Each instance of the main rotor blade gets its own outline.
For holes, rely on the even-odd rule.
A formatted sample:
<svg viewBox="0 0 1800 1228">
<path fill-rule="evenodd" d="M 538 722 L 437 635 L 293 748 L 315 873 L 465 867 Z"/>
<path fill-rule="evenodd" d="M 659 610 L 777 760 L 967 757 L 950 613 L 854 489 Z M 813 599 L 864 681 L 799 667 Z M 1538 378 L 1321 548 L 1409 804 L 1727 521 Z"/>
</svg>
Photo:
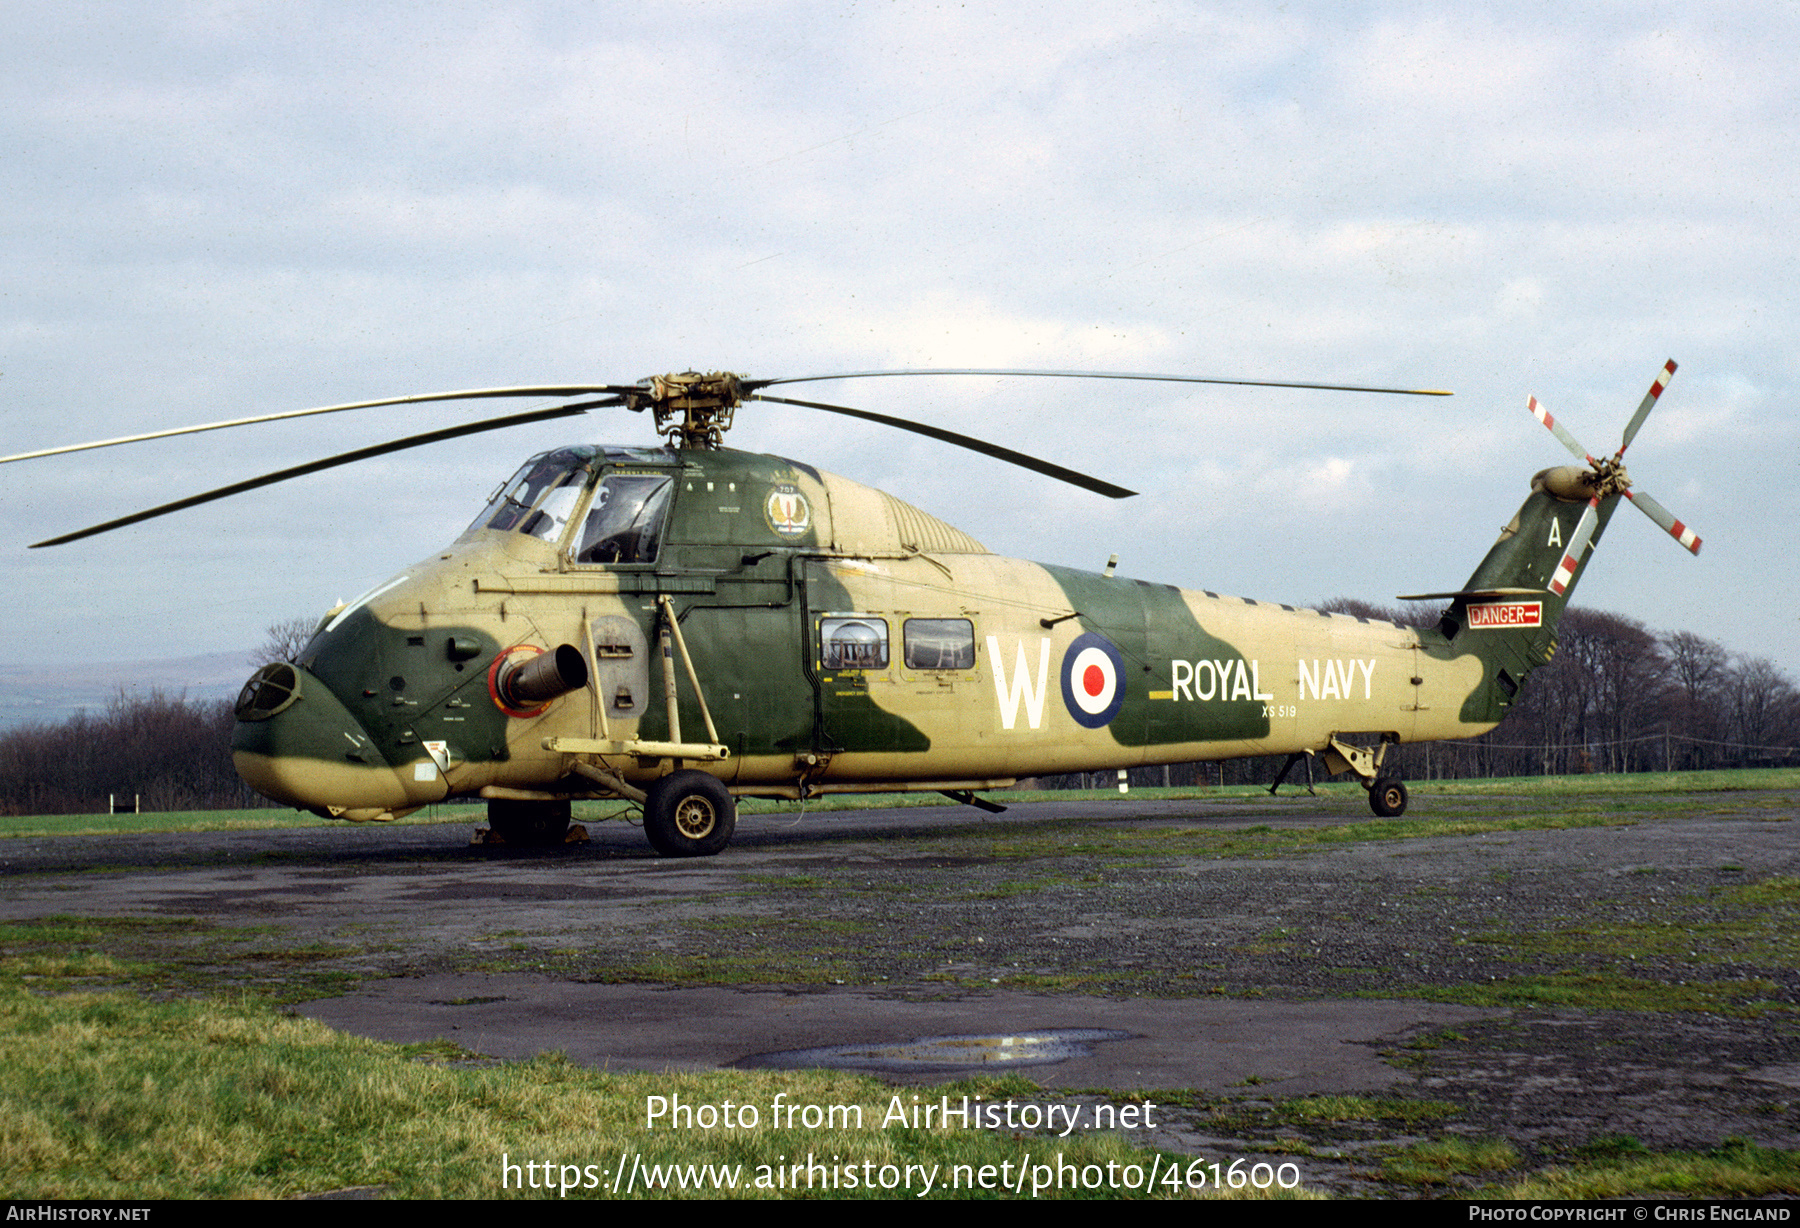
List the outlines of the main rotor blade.
<svg viewBox="0 0 1800 1228">
<path fill-rule="evenodd" d="M 1576 457 L 1597 467 L 1599 463 L 1566 429 L 1562 427 L 1533 394 L 1528 397 L 1528 410 Z"/>
<path fill-rule="evenodd" d="M 1692 529 L 1676 518 L 1662 505 L 1645 492 L 1627 489 L 1622 492 L 1640 509 L 1689 552 L 1698 556 L 1702 542 Z"/>
<path fill-rule="evenodd" d="M 1677 368 L 1676 360 L 1670 359 L 1665 364 L 1625 430 L 1622 442 L 1617 455 L 1621 457 L 1630 444 Z"/>
<path fill-rule="evenodd" d="M 513 397 L 572 396 L 599 393 L 619 396 L 644 390 L 633 385 L 554 385 L 470 390 L 414 395 L 319 407 L 224 421 L 32 451 L 0 458 L 0 464 L 80 451 L 274 421 L 375 407 L 459 400 Z"/>
<path fill-rule="evenodd" d="M 610 402 L 598 401 L 529 412 L 435 431 L 365 448 L 263 475 L 54 538 L 32 544 L 31 549 L 60 545 L 266 486 L 327 469 L 452 438 L 578 414 Z"/>
<path fill-rule="evenodd" d="M 753 393 L 748 399 L 782 403 L 811 408 L 867 420 L 929 437 L 983 454 L 1115 499 L 1133 497 L 1136 492 L 1019 452 L 967 436 L 908 420 L 849 407 Z"/>
<path fill-rule="evenodd" d="M 747 388 L 756 389 L 782 384 L 876 377 L 967 375 L 1110 379 L 1361 392 L 1430 396 L 1450 396 L 1455 394 L 1447 390 L 1407 389 L 1320 383 L 1218 378 L 1148 373 L 998 369 L 912 369 L 858 372 L 744 381 Z"/>
</svg>

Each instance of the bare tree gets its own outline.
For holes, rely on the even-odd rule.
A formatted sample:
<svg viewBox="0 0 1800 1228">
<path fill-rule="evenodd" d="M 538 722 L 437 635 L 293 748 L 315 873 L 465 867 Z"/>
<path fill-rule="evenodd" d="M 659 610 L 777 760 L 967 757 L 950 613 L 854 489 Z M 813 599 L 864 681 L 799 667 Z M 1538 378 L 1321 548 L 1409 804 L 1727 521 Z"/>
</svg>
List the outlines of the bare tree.
<svg viewBox="0 0 1800 1228">
<path fill-rule="evenodd" d="M 1738 657 L 1730 673 L 1731 714 L 1733 738 L 1741 744 L 1734 753 L 1742 766 L 1769 765 L 1791 759 L 1795 753 L 1797 726 L 1800 722 L 1800 691 L 1766 658 Z"/>
<path fill-rule="evenodd" d="M 1730 715 L 1726 703 L 1730 673 L 1730 653 L 1721 645 L 1690 632 L 1680 632 L 1664 636 L 1662 642 L 1668 662 L 1668 685 L 1669 744 L 1665 748 L 1666 768 L 1702 769 L 1716 766 L 1723 761 L 1723 744 Z"/>
<path fill-rule="evenodd" d="M 239 780 L 233 768 L 230 747 L 233 719 L 229 701 L 196 702 L 151 688 L 146 694 L 120 691 L 100 714 L 83 712 L 61 724 L 23 726 L 0 734 L 0 814 L 104 813 L 109 793 L 126 800 L 138 797 L 147 810 L 234 808 L 263 804 Z"/>
<path fill-rule="evenodd" d="M 252 667 L 277 662 L 295 662 L 317 628 L 318 620 L 313 618 L 293 617 L 268 626 L 264 643 L 249 656 Z"/>
<path fill-rule="evenodd" d="M 1443 606 L 1442 602 L 1410 602 L 1399 605 L 1383 605 L 1355 598 L 1336 597 L 1322 603 L 1317 607 L 1321 612 L 1346 614 L 1355 617 L 1396 623 L 1401 626 L 1419 628 L 1434 627 L 1438 624 Z"/>
</svg>

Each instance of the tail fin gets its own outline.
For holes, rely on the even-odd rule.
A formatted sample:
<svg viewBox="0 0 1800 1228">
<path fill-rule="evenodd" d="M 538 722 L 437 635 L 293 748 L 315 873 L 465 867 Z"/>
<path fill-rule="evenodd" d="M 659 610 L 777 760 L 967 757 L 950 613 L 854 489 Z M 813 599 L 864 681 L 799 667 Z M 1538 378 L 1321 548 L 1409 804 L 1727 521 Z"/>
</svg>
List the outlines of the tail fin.
<svg viewBox="0 0 1800 1228">
<path fill-rule="evenodd" d="M 1592 548 L 1596 546 L 1619 501 L 1616 494 L 1597 497 L 1583 485 L 1588 471 L 1564 467 L 1541 472 L 1532 479 L 1532 492 L 1463 587 L 1454 593 L 1423 594 L 1409 599 L 1447 598 L 1451 602 L 1440 618 L 1435 636 L 1426 631 L 1429 648 L 1448 656 L 1479 655 L 1489 685 L 1477 688 L 1464 703 L 1463 721 L 1488 724 L 1502 719 L 1530 673 L 1553 658 L 1556 646 L 1556 628 Z"/>
<path fill-rule="evenodd" d="M 1499 722 L 1530 672 L 1552 659 L 1556 646 L 1555 630 L 1589 551 L 1598 541 L 1621 497 L 1626 497 L 1692 554 L 1700 552 L 1700 538 L 1653 498 L 1633 488 L 1622 458 L 1677 368 L 1672 358 L 1663 366 L 1625 430 L 1620 448 L 1611 458 L 1595 458 L 1533 395 L 1526 407 L 1586 468 L 1567 466 L 1544 470 L 1532 478 L 1532 492 L 1463 589 L 1453 593 L 1427 594 L 1415 599 L 1450 598 L 1436 631 L 1421 633 L 1430 654 L 1457 657 L 1473 654 L 1482 658 L 1487 684 L 1476 687 L 1464 704 L 1461 717 L 1466 723 Z"/>
</svg>

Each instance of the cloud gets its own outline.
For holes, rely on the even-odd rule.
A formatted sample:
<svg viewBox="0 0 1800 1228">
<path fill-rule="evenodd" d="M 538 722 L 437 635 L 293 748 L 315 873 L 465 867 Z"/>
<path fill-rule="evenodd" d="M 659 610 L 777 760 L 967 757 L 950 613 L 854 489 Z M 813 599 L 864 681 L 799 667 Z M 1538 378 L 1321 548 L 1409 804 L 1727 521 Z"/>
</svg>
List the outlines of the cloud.
<svg viewBox="0 0 1800 1228">
<path fill-rule="evenodd" d="M 1291 599 L 1341 592 L 1379 597 L 1460 580 L 1557 447 L 1520 407 L 1536 391 L 1595 448 L 1614 437 L 1664 357 L 1684 366 L 1632 453 L 1633 467 L 1730 557 L 1742 492 L 1791 486 L 1797 210 L 1795 15 L 1760 4 L 1447 11 L 1415 5 L 937 7 L 794 3 L 576 6 L 522 2 L 500 5 L 155 4 L 108 11 L 45 10 L 0 49 L 7 284 L 0 302 L 0 449 L 422 389 L 636 377 L 689 366 L 781 374 L 917 365 L 1130 369 L 1457 389 L 1453 400 L 970 379 L 821 386 L 816 398 L 907 414 L 1078 465 L 1146 493 L 1117 506 L 931 444 L 765 406 L 742 412 L 736 439 L 878 483 L 1011 553 L 1095 566 L 1122 544 L 1136 574 Z M 171 655 L 256 641 L 265 623 L 370 584 L 437 545 L 527 453 L 570 438 L 646 443 L 646 423 L 617 412 L 337 472 L 86 546 L 73 562 L 0 555 L 7 588 L 94 611 L 55 646 L 89 656 L 120 642 L 167 644 Z M 489 412 L 359 414 L 107 456 L 0 468 L 0 520 L 16 543 L 225 480 Z M 1667 543 L 1618 533 L 1594 590 L 1654 623 L 1668 587 L 1701 581 L 1642 559 Z M 1708 572 L 1693 629 L 1728 643 L 1787 636 L 1757 612 L 1755 567 Z M 0 661 L 38 652 L 41 618 L 0 615 Z M 1800 530 L 1776 499 L 1767 534 Z"/>
</svg>

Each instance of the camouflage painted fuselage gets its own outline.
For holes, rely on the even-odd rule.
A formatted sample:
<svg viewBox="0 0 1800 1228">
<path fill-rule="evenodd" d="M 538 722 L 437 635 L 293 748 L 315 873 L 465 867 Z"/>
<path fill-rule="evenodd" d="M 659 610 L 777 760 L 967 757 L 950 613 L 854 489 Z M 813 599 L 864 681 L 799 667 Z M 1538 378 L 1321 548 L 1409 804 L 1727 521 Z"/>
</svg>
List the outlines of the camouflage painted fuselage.
<svg viewBox="0 0 1800 1228">
<path fill-rule="evenodd" d="M 1564 600 L 1545 589 L 1584 504 L 1550 495 L 1541 481 L 1465 588 L 1451 597 L 1440 628 L 1426 630 L 1003 558 L 952 527 L 877 490 L 776 457 L 728 451 L 571 448 L 536 458 L 456 543 L 326 618 L 287 676 L 253 679 L 240 702 L 234 753 L 241 775 L 269 797 L 324 814 L 375 820 L 451 796 L 527 799 L 606 795 L 594 771 L 638 788 L 682 765 L 716 774 L 737 794 L 780 796 L 861 788 L 974 790 L 1048 773 L 1327 749 L 1335 736 L 1404 742 L 1474 736 L 1495 726 L 1531 670 L 1548 659 Z M 509 694 L 505 678 L 522 660 L 564 646 L 580 654 L 586 682 L 544 702 Z M 700 690 L 676 661 L 665 675 L 659 644 L 662 597 L 675 612 Z M 655 749 L 703 738 L 723 753 L 688 760 Z M 665 696 L 673 678 L 675 721 Z"/>
</svg>

